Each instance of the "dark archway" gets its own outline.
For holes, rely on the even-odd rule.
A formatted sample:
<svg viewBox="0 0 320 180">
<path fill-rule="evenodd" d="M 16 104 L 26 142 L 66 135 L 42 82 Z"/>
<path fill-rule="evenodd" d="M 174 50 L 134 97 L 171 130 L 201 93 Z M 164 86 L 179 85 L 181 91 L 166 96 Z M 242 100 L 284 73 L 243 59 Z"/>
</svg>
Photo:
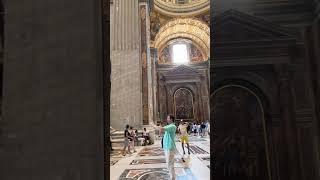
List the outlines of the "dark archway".
<svg viewBox="0 0 320 180">
<path fill-rule="evenodd" d="M 261 99 L 254 91 L 244 86 L 233 84 L 225 84 L 217 88 L 211 96 L 211 122 L 213 123 L 214 131 L 213 141 L 215 165 L 215 177 L 226 177 L 237 176 L 241 179 L 258 179 L 265 180 L 270 179 L 270 171 L 267 135 L 267 129 L 265 121 L 265 109 Z"/>
</svg>

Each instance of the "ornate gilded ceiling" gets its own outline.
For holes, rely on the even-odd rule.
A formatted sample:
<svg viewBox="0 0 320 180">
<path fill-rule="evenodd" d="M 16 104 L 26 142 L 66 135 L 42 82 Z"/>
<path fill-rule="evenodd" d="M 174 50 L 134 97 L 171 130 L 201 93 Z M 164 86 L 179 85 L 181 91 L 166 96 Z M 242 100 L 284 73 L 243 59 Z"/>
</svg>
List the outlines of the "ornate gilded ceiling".
<svg viewBox="0 0 320 180">
<path fill-rule="evenodd" d="M 154 0 L 154 4 L 155 10 L 159 12 L 164 15 L 177 17 L 178 16 L 185 16 L 183 17 L 189 16 L 193 16 L 207 12 L 210 8 L 210 1 L 208 0 Z"/>
<path fill-rule="evenodd" d="M 208 59 L 210 51 L 210 30 L 207 24 L 199 20 L 191 18 L 177 18 L 179 19 L 174 19 L 168 22 L 160 28 L 159 32 L 157 34 L 153 43 L 153 46 L 158 49 L 158 52 L 162 52 L 162 51 L 167 45 L 171 40 L 178 39 L 178 38 L 187 39 L 191 40 L 192 42 L 197 48 L 201 50 L 204 59 Z"/>
</svg>

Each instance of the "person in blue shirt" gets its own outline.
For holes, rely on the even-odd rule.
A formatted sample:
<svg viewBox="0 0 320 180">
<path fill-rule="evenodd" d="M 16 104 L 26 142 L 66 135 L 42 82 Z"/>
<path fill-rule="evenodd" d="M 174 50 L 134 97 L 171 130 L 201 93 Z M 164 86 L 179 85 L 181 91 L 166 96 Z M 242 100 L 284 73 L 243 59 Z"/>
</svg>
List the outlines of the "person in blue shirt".
<svg viewBox="0 0 320 180">
<path fill-rule="evenodd" d="M 163 142 L 163 147 L 165 154 L 167 167 L 169 171 L 170 179 L 171 180 L 175 180 L 175 176 L 174 163 L 175 159 L 174 157 L 176 149 L 175 142 L 176 130 L 177 128 L 174 122 L 175 121 L 175 117 L 172 115 L 168 115 L 167 118 L 168 125 L 167 125 L 163 127 L 156 127 L 160 129 L 160 131 L 164 131 Z"/>
</svg>

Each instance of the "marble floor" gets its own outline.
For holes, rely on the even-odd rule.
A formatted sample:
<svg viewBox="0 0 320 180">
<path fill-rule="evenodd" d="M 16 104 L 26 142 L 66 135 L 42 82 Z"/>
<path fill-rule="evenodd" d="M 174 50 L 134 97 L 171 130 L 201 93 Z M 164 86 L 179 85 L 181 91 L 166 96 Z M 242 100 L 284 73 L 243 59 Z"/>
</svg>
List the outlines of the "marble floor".
<svg viewBox="0 0 320 180">
<path fill-rule="evenodd" d="M 157 140 L 153 145 L 147 146 L 137 146 L 136 148 L 137 152 L 130 155 L 123 157 L 121 154 L 120 150 L 113 151 L 110 157 L 110 180 L 164 180 L 169 179 L 168 172 L 166 167 L 164 153 L 161 147 L 160 140 Z M 189 139 L 190 141 L 190 155 L 187 154 L 187 148 L 185 148 L 186 152 L 186 155 L 183 155 L 181 144 L 177 137 L 176 143 L 177 151 L 175 157 L 176 158 L 175 162 L 176 180 L 209 180 L 210 174 L 210 144 L 209 137 L 202 138 L 197 136 L 190 135 Z M 182 158 L 183 157 L 185 161 L 183 163 Z"/>
</svg>

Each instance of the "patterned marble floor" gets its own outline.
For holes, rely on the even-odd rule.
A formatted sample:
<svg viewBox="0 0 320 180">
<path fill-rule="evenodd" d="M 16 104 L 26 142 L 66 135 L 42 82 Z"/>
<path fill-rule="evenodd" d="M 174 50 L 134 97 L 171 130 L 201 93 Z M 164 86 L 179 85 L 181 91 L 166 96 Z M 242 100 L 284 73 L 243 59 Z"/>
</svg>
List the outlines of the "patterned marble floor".
<svg viewBox="0 0 320 180">
<path fill-rule="evenodd" d="M 111 154 L 110 171 L 110 180 L 164 180 L 169 179 L 168 175 L 168 171 L 166 168 L 164 153 L 161 147 L 160 141 L 156 141 L 152 146 L 140 146 L 136 147 L 137 153 L 123 157 L 116 151 Z M 177 140 L 176 144 L 177 150 L 175 157 L 176 158 L 175 162 L 176 180 L 209 180 L 210 174 L 210 142 L 208 138 L 202 138 L 198 137 L 190 136 L 190 147 L 191 154 L 183 155 L 181 143 Z M 184 158 L 184 162 L 182 161 L 182 157 Z"/>
</svg>

